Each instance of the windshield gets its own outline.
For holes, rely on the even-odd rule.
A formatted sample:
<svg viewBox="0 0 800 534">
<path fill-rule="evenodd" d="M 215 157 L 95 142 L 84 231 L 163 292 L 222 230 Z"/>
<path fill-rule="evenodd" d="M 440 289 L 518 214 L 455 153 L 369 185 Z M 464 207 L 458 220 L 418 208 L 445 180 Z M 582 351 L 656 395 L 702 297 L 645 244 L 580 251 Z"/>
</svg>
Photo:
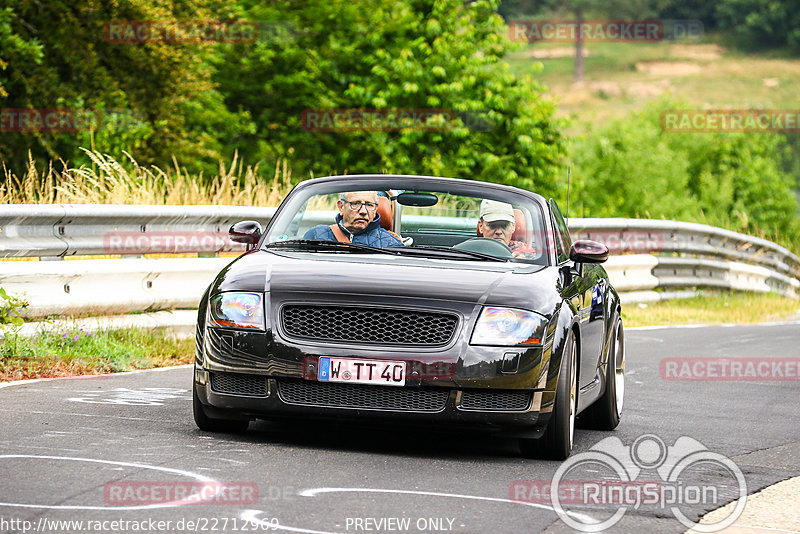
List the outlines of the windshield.
<svg viewBox="0 0 800 534">
<path fill-rule="evenodd" d="M 475 261 L 502 261 L 547 264 L 548 260 L 543 242 L 545 233 L 541 208 L 538 203 L 526 196 L 487 188 L 482 192 L 474 183 L 463 191 L 448 184 L 427 184 L 425 188 L 411 188 L 401 181 L 389 184 L 385 182 L 354 187 L 353 183 L 342 179 L 342 183 L 328 182 L 296 190 L 286 199 L 269 228 L 261 247 L 309 251 L 322 254 L 341 253 L 368 253 L 367 246 L 398 254 Z M 332 246 L 319 246 L 320 241 L 332 242 Z"/>
</svg>

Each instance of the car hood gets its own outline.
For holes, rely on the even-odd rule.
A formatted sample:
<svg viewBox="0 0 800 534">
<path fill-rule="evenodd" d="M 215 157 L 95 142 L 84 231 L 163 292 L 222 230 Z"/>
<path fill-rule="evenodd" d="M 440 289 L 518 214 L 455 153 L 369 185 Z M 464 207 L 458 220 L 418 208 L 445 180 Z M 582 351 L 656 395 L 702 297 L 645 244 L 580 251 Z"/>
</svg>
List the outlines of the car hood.
<svg viewBox="0 0 800 534">
<path fill-rule="evenodd" d="M 268 291 L 275 295 L 339 295 L 348 294 L 361 297 L 373 296 L 377 298 L 400 297 L 430 300 L 465 302 L 484 305 L 502 305 L 536 310 L 545 313 L 555 307 L 560 299 L 557 291 L 558 273 L 556 268 L 529 264 L 474 261 L 461 261 L 384 255 L 320 254 L 255 251 L 240 257 L 223 270 L 215 281 L 212 291 Z"/>
</svg>

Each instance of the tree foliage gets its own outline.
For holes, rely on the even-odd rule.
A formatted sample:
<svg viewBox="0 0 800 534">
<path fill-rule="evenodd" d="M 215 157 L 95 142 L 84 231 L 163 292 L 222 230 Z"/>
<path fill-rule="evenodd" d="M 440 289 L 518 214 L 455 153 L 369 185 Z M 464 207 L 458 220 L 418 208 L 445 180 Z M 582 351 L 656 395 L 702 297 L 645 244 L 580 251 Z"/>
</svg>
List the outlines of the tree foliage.
<svg viewBox="0 0 800 534">
<path fill-rule="evenodd" d="M 135 152 L 139 160 L 149 163 L 168 164 L 173 155 L 188 163 L 203 157 L 214 161 L 220 156 L 219 135 L 213 128 L 237 125 L 236 117 L 222 105 L 222 98 L 211 85 L 207 50 L 197 43 L 179 45 L 155 42 L 121 45 L 105 41 L 104 26 L 111 21 L 126 20 L 157 21 L 208 17 L 211 9 L 210 2 L 122 0 L 118 2 L 53 0 L 47 2 L 0 0 L 0 32 L 0 109 L 55 109 L 95 112 L 105 119 L 96 132 L 34 131 L 4 132 L 0 141 L 0 157 L 7 166 L 18 171 L 25 168 L 29 150 L 38 161 L 65 159 L 83 161 L 79 146 L 92 147 L 117 155 L 123 150 Z M 213 118 L 202 111 L 214 109 Z"/>
<path fill-rule="evenodd" d="M 462 2 L 434 0 L 397 0 L 377 3 L 370 0 L 330 0 L 326 2 L 303 1 L 277 7 L 255 3 L 243 13 L 248 19 L 266 21 L 273 32 L 252 48 L 237 46 L 225 51 L 219 61 L 216 79 L 230 106 L 239 106 L 254 118 L 257 133 L 240 137 L 236 147 L 249 158 L 292 157 L 301 172 L 392 172 L 434 174 L 480 179 L 552 190 L 555 169 L 562 152 L 559 131 L 553 116 L 554 106 L 542 98 L 539 87 L 533 80 L 516 78 L 501 60 L 511 46 L 493 1 Z M 396 131 L 310 132 L 300 120 L 304 110 L 441 109 L 484 118 L 482 132 L 460 122 L 454 127 L 435 132 L 413 127 Z"/>
<path fill-rule="evenodd" d="M 289 156 L 295 167 L 295 177 L 336 172 L 415 172 L 487 179 L 549 190 L 563 149 L 552 105 L 541 98 L 541 89 L 533 80 L 516 78 L 501 60 L 511 46 L 493 0 L 464 3 L 454 0 L 395 0 L 379 3 L 368 0 L 300 0 L 284 3 L 165 0 L 156 3 L 139 0 L 69 2 L 54 0 L 45 4 L 24 0 L 4 7 L 0 14 L 0 40 L 5 68 L 0 79 L 0 109 L 91 109 L 113 119 L 93 132 L 57 132 L 35 131 L 6 133 L 0 140 L 0 159 L 19 174 L 26 167 L 29 149 L 35 160 L 85 162 L 80 146 L 93 148 L 124 160 L 123 151 L 132 152 L 141 163 L 171 166 L 174 157 L 190 170 L 214 172 L 220 158 L 231 158 L 236 150 L 249 164 Z M 246 20 L 260 24 L 259 41 L 217 45 L 161 43 L 118 44 L 104 40 L 104 24 L 118 20 L 162 21 L 183 19 Z M 399 131 L 322 132 L 305 130 L 300 123 L 304 109 L 440 109 L 467 117 L 482 117 L 481 129 L 457 119 L 441 132 L 410 127 Z"/>
<path fill-rule="evenodd" d="M 663 132 L 660 127 L 660 111 L 679 107 L 675 102 L 664 101 L 642 112 L 613 121 L 574 143 L 574 154 L 576 183 L 583 216 L 645 217 L 700 221 L 750 233 L 762 234 L 788 242 L 800 239 L 797 215 L 798 203 L 793 191 L 793 181 L 781 168 L 780 160 L 785 141 L 782 136 L 774 134 L 708 133 L 685 133 Z"/>
<path fill-rule="evenodd" d="M 721 27 L 733 30 L 736 43 L 743 48 L 755 49 L 759 48 L 788 47 L 796 52 L 800 52 L 800 11 L 796 0 L 726 0 L 717 6 L 717 15 Z"/>
</svg>

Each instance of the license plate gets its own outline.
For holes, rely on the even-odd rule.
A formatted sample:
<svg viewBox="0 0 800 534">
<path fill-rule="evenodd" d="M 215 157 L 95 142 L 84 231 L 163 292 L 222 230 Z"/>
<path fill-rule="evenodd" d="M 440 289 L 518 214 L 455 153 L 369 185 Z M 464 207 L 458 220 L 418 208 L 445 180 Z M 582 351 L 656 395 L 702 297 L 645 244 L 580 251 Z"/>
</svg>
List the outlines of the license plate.
<svg viewBox="0 0 800 534">
<path fill-rule="evenodd" d="M 405 386 L 406 362 L 400 361 L 373 360 L 329 357 L 320 357 L 318 365 L 318 380 L 322 381 L 361 384 L 371 384 L 397 386 Z"/>
</svg>

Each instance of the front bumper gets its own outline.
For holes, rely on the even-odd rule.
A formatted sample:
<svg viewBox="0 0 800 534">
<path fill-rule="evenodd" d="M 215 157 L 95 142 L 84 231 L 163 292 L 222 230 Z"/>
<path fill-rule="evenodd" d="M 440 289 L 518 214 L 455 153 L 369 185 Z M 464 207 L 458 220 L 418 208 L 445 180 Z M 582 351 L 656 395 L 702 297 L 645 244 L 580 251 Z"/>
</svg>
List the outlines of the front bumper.
<svg viewBox="0 0 800 534">
<path fill-rule="evenodd" d="M 276 378 L 242 373 L 211 372 L 196 367 L 194 385 L 198 398 L 209 416 L 224 419 L 282 419 L 315 418 L 380 423 L 394 423 L 403 422 L 416 425 L 423 424 L 444 423 L 455 428 L 466 428 L 503 436 L 538 438 L 541 434 L 551 413 L 542 411 L 542 391 L 512 390 L 485 390 L 463 389 L 444 386 L 432 387 L 402 387 L 344 384 L 329 384 L 299 379 Z"/>
<path fill-rule="evenodd" d="M 258 332 L 204 325 L 198 330 L 195 387 L 198 399 L 210 417 L 259 419 L 314 417 L 378 422 L 441 423 L 456 427 L 461 426 L 518 437 L 539 437 L 550 416 L 556 377 L 549 371 L 555 328 L 552 324 L 542 345 L 530 347 L 471 346 L 468 340 L 481 309 L 481 305 L 453 304 L 449 309 L 461 317 L 456 335 L 446 345 L 430 347 L 403 345 L 328 342 L 293 338 L 279 325 L 268 322 L 266 331 Z M 317 364 L 322 356 L 407 362 L 406 386 L 400 387 L 380 385 L 333 384 L 317 381 Z M 394 306 L 412 307 L 413 302 L 392 302 Z M 276 310 L 266 317 L 281 316 Z M 215 384 L 215 377 L 223 381 Z"/>
</svg>

